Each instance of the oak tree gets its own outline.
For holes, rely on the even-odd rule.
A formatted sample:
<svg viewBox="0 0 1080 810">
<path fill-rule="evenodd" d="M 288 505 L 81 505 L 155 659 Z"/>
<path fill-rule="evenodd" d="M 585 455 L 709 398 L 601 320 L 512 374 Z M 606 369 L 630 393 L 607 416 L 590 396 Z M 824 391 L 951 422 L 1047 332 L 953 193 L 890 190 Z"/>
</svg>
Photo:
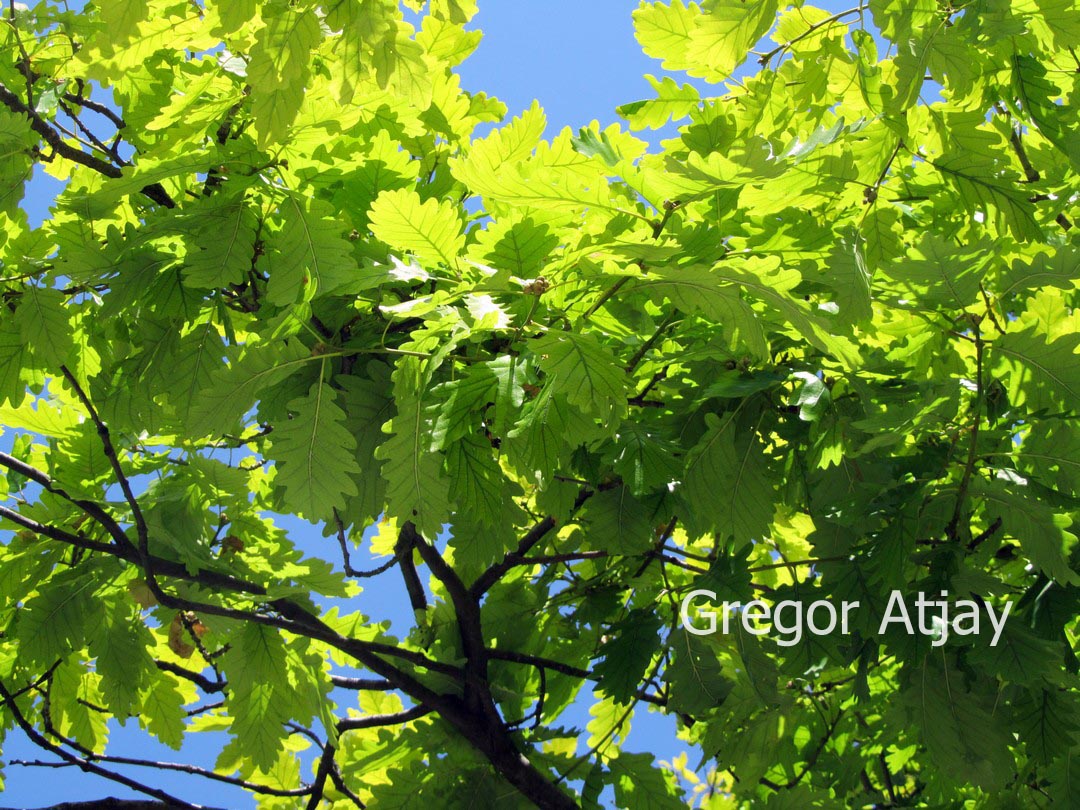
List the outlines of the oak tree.
<svg viewBox="0 0 1080 810">
<path fill-rule="evenodd" d="M 11 4 L 0 26 L 0 414 L 4 428 L 0 564 L 0 729 L 39 745 L 45 762 L 123 783 L 159 806 L 194 806 L 160 786 L 159 773 L 177 770 L 249 789 L 262 807 L 682 807 L 1079 806 L 1076 629 L 1080 580 L 1074 519 L 1080 514 L 1077 201 L 1080 5 L 1070 0 L 872 0 L 839 13 L 779 0 L 642 2 L 632 15 L 639 44 L 660 62 L 651 97 L 618 108 L 623 124 L 546 134 L 538 104 L 513 117 L 495 97 L 463 90 L 454 68 L 478 46 L 475 0 L 285 0 L 102 0 L 75 12 L 64 3 Z M 790 647 L 743 630 L 698 636 L 680 626 L 679 600 L 696 588 L 729 600 L 860 601 L 850 634 L 807 635 Z M 942 644 L 875 621 L 894 589 L 1016 603 L 1000 642 L 953 634 Z M 167 747 L 201 734 L 228 732 L 214 767 L 117 756 L 108 746 L 115 722 L 130 718 Z M 645 711 L 666 714 L 690 754 L 664 762 L 627 731 Z M 35 171 L 63 183 L 46 221 L 32 228 L 20 203 Z M 403 582 L 412 623 L 379 622 L 381 581 Z M 280 526 L 298 515 L 318 543 Z M 646 132 L 666 127 L 671 137 L 651 147 Z"/>
</svg>

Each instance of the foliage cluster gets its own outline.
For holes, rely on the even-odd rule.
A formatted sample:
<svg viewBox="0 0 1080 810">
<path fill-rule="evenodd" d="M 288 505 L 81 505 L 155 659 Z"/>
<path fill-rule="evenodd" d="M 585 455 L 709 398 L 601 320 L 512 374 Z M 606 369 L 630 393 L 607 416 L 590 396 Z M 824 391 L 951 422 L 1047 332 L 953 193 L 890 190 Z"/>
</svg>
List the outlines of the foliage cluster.
<svg viewBox="0 0 1080 810">
<path fill-rule="evenodd" d="M 633 19 L 645 52 L 717 89 L 708 96 L 668 75 L 651 79 L 655 96 L 619 108 L 624 124 L 545 135 L 539 105 L 508 121 L 499 100 L 462 89 L 454 68 L 478 46 L 474 0 L 365 0 L 108 0 L 75 12 L 48 2 L 12 8 L 0 27 L 0 416 L 5 426 L 1 516 L 14 533 L 0 548 L 0 724 L 65 762 L 188 808 L 182 798 L 118 773 L 107 747 L 111 720 L 133 717 L 167 746 L 211 730 L 231 735 L 212 771 L 168 764 L 251 789 L 262 807 L 595 807 L 602 792 L 628 808 L 913 806 L 1080 807 L 1076 639 L 1080 579 L 1074 520 L 1080 514 L 1077 199 L 1080 6 L 1072 0 L 873 0 L 841 13 L 775 0 L 642 1 Z M 678 627 L 678 598 L 704 586 L 729 599 L 860 600 L 856 632 L 784 646 L 746 634 L 693 637 Z M 1001 644 L 954 636 L 942 649 L 895 631 L 878 637 L 873 611 L 893 588 L 1017 602 Z M 664 711 L 702 761 L 663 762 L 621 746 L 637 714 Z M 362 590 L 374 576 L 403 579 L 416 626 L 395 629 L 367 618 Z M 35 169 L 65 182 L 47 221 L 31 229 L 19 203 Z M 297 514 L 324 529 L 321 555 L 304 554 L 273 518 Z M 635 134 L 674 122 L 679 130 L 656 151 Z M 385 562 L 373 572 L 353 567 L 361 544 Z M 590 705 L 586 728 L 574 726 L 572 706 Z"/>
</svg>

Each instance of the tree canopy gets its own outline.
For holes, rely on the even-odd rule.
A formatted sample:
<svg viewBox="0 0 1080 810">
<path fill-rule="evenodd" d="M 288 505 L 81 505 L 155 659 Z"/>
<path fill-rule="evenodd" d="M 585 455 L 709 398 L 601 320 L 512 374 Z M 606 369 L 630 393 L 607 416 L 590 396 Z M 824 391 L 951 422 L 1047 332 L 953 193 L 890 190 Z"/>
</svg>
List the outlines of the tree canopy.
<svg viewBox="0 0 1080 810">
<path fill-rule="evenodd" d="M 38 744 L 46 760 L 120 782 L 164 806 L 194 806 L 158 786 L 156 767 L 247 787 L 263 808 L 570 807 L 671 808 L 905 806 L 1080 807 L 1076 626 L 1080 594 L 1080 391 L 1077 202 L 1080 5 L 1070 0 L 873 0 L 840 13 L 778 0 L 642 2 L 632 14 L 640 46 L 659 62 L 651 96 L 618 108 L 623 124 L 566 129 L 547 140 L 539 104 L 512 116 L 495 97 L 463 90 L 454 68 L 478 46 L 473 0 L 276 0 L 108 0 L 71 11 L 66 4 L 9 5 L 0 28 L 0 418 L 4 427 L 0 565 L 0 729 Z M 860 601 L 849 634 L 805 635 L 792 646 L 744 630 L 697 636 L 680 624 L 680 600 L 697 588 L 724 600 Z M 1016 603 L 1002 635 L 926 637 L 877 626 L 890 592 Z M 215 767 L 152 762 L 139 780 L 107 746 L 114 722 L 128 719 L 176 750 L 188 736 L 228 732 Z M 666 762 L 625 736 L 643 712 L 666 713 L 689 753 Z M 402 581 L 413 623 L 399 627 L 369 619 L 374 578 Z M 45 223 L 31 228 L 20 203 L 35 170 L 64 183 Z M 280 517 L 301 516 L 321 539 L 302 548 Z M 643 138 L 664 126 L 673 134 L 656 148 Z"/>
</svg>

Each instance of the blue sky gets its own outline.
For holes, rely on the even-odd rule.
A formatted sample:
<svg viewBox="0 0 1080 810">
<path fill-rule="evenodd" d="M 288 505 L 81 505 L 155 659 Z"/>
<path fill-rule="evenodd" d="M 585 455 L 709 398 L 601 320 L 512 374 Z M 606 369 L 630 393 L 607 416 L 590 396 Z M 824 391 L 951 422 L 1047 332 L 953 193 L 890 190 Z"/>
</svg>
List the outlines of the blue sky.
<svg viewBox="0 0 1080 810">
<path fill-rule="evenodd" d="M 618 121 L 616 106 L 653 95 L 642 74 L 661 74 L 659 63 L 644 56 L 634 38 L 631 13 L 638 3 L 627 0 L 534 0 L 527 2 L 480 0 L 481 11 L 470 27 L 483 29 L 485 36 L 477 52 L 459 68 L 465 89 L 493 94 L 506 103 L 512 117 L 538 99 L 547 113 L 549 138 L 567 125 L 577 129 L 596 118 L 603 126 Z M 135 797 L 129 790 L 71 769 L 56 770 L 7 766 L 7 791 L 0 799 L 3 805 L 23 808 L 104 796 Z M 195 739 L 179 755 L 150 741 L 130 719 L 125 728 L 115 728 L 109 753 L 186 761 L 211 767 L 220 740 Z M 238 790 L 190 777 L 129 769 L 130 773 L 191 801 L 234 808 L 253 808 L 254 802 Z M 652 752 L 667 760 L 684 749 L 674 738 L 674 722 L 640 708 L 626 749 Z M 361 598 L 361 607 L 375 620 L 394 619 L 394 630 L 404 636 L 409 619 L 408 602 L 397 578 L 380 578 Z M 59 185 L 40 175 L 32 182 L 26 205 L 33 222 L 41 222 Z M 311 552 L 333 556 L 327 540 L 309 525 L 298 521 L 287 524 L 295 539 Z M 5 746 L 4 759 L 38 759 L 39 752 L 13 732 Z M 588 718 L 583 708 L 572 720 L 583 726 Z M 641 134 L 654 143 L 659 139 L 657 133 Z M 823 8 L 839 9 L 836 3 L 822 3 Z M 690 752 L 691 765 L 698 760 L 698 752 Z"/>
</svg>

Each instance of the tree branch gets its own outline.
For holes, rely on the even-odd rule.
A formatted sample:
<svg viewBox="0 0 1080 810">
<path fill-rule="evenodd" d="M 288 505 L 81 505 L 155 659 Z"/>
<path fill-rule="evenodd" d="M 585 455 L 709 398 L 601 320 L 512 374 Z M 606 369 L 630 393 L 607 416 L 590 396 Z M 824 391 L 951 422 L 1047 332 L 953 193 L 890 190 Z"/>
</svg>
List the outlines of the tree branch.
<svg viewBox="0 0 1080 810">
<path fill-rule="evenodd" d="M 430 714 L 433 710 L 426 706 L 419 705 L 406 710 L 392 714 L 372 715 L 356 718 L 349 718 L 338 721 L 336 727 L 339 734 L 349 731 L 396 725 L 400 725 Z"/>
<path fill-rule="evenodd" d="M 31 126 L 56 153 L 67 159 L 91 169 L 109 178 L 119 178 L 123 176 L 120 168 L 93 155 L 71 146 L 32 108 L 23 103 L 17 96 L 0 84 L 0 102 L 13 112 L 23 114 L 30 119 Z M 154 183 L 140 189 L 141 193 L 153 201 L 168 208 L 175 208 L 175 202 L 160 183 Z"/>
<path fill-rule="evenodd" d="M 108 770 L 73 754 L 49 741 L 30 724 L 16 704 L 15 699 L 0 680 L 0 694 L 17 725 L 35 745 L 59 757 L 86 772 L 100 776 L 157 799 L 168 807 L 186 810 L 208 810 L 201 806 L 188 803 L 166 792 L 141 783 L 126 776 Z"/>
<path fill-rule="evenodd" d="M 503 560 L 489 567 L 476 579 L 469 589 L 470 595 L 475 599 L 481 596 L 512 568 L 520 563 L 516 562 L 522 558 L 556 526 L 555 517 L 547 516 L 535 525 L 521 540 L 515 550 L 506 554 Z M 583 487 L 579 492 L 571 509 L 572 515 L 594 494 L 594 490 Z"/>
</svg>

